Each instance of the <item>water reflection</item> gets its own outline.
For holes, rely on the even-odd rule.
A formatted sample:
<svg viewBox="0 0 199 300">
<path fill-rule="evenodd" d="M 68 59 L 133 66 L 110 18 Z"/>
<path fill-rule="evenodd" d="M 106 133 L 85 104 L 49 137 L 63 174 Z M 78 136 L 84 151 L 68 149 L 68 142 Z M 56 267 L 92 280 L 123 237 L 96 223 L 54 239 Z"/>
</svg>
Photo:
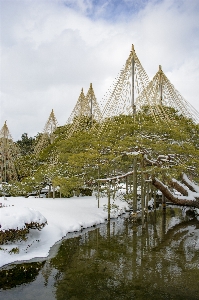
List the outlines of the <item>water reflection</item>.
<svg viewBox="0 0 199 300">
<path fill-rule="evenodd" d="M 44 264 L 44 262 L 38 262 L 36 263 L 26 263 L 7 268 L 0 271 L 0 289 L 4 289 L 4 290 L 12 288 L 22 284 L 27 283 L 33 282 L 38 275 L 40 270 Z"/>
<path fill-rule="evenodd" d="M 127 216 L 114 220 L 91 231 L 87 230 L 82 235 L 62 241 L 56 256 L 46 262 L 41 271 L 43 285 L 42 289 L 47 289 L 51 291 L 51 299 L 63 300 L 68 299 L 144 299 L 199 299 L 199 289 L 198 285 L 199 275 L 199 230 L 197 220 L 183 213 L 181 209 L 174 207 L 170 207 L 164 213 L 161 209 L 148 214 L 147 219 L 148 221 L 143 224 L 141 220 L 134 222 Z M 16 292 L 17 288 L 5 291 L 8 292 L 4 296 L 11 295 L 11 293 Z M 48 299 L 50 298 L 41 297 L 36 299 Z M 31 283 L 29 287 L 31 290 Z"/>
</svg>

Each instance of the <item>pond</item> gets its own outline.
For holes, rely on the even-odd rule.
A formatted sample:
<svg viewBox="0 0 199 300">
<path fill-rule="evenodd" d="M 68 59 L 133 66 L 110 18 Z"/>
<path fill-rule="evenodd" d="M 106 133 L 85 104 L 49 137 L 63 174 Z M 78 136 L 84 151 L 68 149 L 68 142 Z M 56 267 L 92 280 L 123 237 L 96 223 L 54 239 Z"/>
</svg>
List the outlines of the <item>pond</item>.
<svg viewBox="0 0 199 300">
<path fill-rule="evenodd" d="M 46 299 L 69 300 L 84 299 L 88 300 L 115 299 L 154 299 L 199 299 L 199 223 L 196 218 L 181 208 L 171 206 L 166 208 L 166 212 L 160 208 L 149 213 L 144 223 L 140 220 L 135 222 L 126 214 L 117 219 L 113 219 L 107 223 L 79 233 L 70 234 L 51 250 L 51 257 L 42 261 L 38 261 L 15 264 L 0 269 L 0 299 L 24 299 Z"/>
</svg>

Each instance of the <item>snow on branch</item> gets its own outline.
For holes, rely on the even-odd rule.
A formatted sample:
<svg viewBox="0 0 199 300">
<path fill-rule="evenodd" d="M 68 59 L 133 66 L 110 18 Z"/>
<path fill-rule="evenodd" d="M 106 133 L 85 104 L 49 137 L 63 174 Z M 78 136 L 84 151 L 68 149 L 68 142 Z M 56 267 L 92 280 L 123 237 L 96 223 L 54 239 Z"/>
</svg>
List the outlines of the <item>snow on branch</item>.
<svg viewBox="0 0 199 300">
<path fill-rule="evenodd" d="M 160 155 L 156 158 L 158 159 L 149 159 L 147 155 L 148 154 L 144 154 L 144 161 L 147 166 L 162 166 L 163 164 L 167 164 L 171 166 L 179 164 L 179 161 L 176 156 L 171 154 L 165 155 Z"/>
<path fill-rule="evenodd" d="M 108 178 L 110 177 L 106 178 L 100 179 L 97 179 L 97 181 L 102 182 L 106 182 L 114 180 L 118 181 L 119 180 L 133 174 L 134 172 L 135 171 L 130 171 L 130 172 L 120 175 L 112 177 Z"/>
<path fill-rule="evenodd" d="M 199 193 L 194 192 L 188 188 L 187 190 L 184 186 L 177 181 L 175 180 L 172 180 L 172 182 L 177 190 L 180 190 L 181 195 L 176 196 L 169 190 L 168 186 L 165 185 L 155 177 L 152 178 L 152 183 L 156 188 L 160 190 L 165 197 L 170 201 L 178 205 L 196 207 L 194 208 L 199 208 Z M 191 180 L 190 183 L 192 183 Z M 186 177 L 188 180 L 187 176 Z"/>
<path fill-rule="evenodd" d="M 172 179 L 172 187 L 174 188 L 183 195 L 185 196 L 189 196 L 188 195 L 189 188 L 182 183 L 176 180 L 177 179 Z"/>
<path fill-rule="evenodd" d="M 183 173 L 182 177 L 182 181 L 189 189 L 190 190 L 194 192 L 199 193 L 199 186 L 198 186 L 189 179 L 185 173 Z"/>
</svg>

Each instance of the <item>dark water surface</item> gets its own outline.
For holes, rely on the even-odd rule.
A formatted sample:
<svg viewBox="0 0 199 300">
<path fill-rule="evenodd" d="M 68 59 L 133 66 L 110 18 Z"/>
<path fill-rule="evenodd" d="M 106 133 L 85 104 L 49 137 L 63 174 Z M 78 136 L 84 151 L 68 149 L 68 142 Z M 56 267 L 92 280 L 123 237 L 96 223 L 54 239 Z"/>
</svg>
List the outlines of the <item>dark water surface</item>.
<svg viewBox="0 0 199 300">
<path fill-rule="evenodd" d="M 114 300 L 139 299 L 195 299 L 199 300 L 199 221 L 195 218 L 184 213 L 179 207 L 168 207 L 165 214 L 161 209 L 154 212 L 150 212 L 143 225 L 141 221 L 133 222 L 127 214 L 104 225 L 99 226 L 92 230 L 86 230 L 72 238 L 68 238 L 62 241 L 55 256 L 44 261 L 15 264 L 6 268 L 0 268 L 0 299 L 18 299 L 22 300 L 31 299 L 41 300 L 39 299 L 75 300 L 79 299 L 92 300 L 110 299 Z"/>
</svg>

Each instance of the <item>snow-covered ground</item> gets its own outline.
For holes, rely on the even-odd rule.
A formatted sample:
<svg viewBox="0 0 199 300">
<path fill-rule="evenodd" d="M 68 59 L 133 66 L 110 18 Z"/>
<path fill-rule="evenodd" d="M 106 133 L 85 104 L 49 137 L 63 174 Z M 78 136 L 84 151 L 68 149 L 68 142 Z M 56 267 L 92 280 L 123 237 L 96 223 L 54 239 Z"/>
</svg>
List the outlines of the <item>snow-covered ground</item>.
<svg viewBox="0 0 199 300">
<path fill-rule="evenodd" d="M 98 203 L 95 196 L 90 197 L 78 197 L 58 199 L 34 198 L 12 197 L 7 198 L 7 200 L 0 196 L 0 203 L 4 206 L 0 208 L 0 226 L 2 222 L 0 230 L 21 228 L 25 222 L 35 220 L 42 221 L 47 220 L 47 225 L 40 231 L 36 229 L 31 229 L 27 237 L 27 241 L 19 241 L 2 245 L 0 245 L 0 267 L 2 266 L 16 261 L 27 260 L 38 257 L 47 257 L 50 249 L 56 242 L 60 240 L 70 232 L 78 231 L 83 228 L 87 228 L 104 222 L 107 218 L 107 212 L 104 208 L 104 205 L 107 205 L 107 198 L 100 198 L 100 206 L 98 209 Z M 127 203 L 119 200 L 115 200 L 114 204 L 118 205 L 119 209 L 113 209 L 110 217 L 116 217 L 129 208 Z M 19 251 L 18 253 L 11 250 L 17 247 Z"/>
</svg>

